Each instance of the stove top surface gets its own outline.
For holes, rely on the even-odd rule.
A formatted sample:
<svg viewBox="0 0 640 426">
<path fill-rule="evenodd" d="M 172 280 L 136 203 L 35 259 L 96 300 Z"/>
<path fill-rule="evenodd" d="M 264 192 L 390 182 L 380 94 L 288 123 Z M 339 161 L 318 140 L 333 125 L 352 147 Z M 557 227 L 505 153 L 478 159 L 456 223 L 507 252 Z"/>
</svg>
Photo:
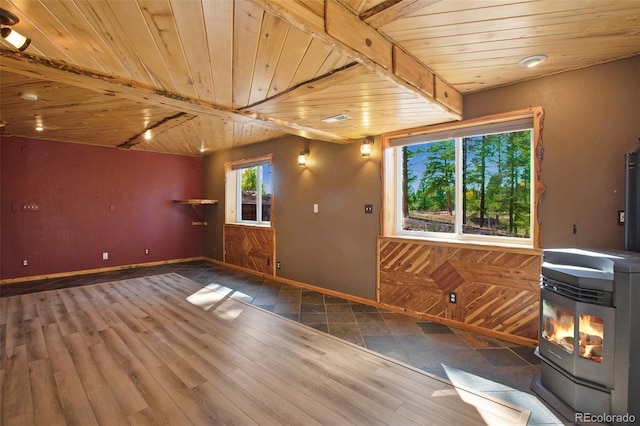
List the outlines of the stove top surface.
<svg viewBox="0 0 640 426">
<path fill-rule="evenodd" d="M 551 265 L 561 268 L 566 272 L 575 271 L 576 274 L 594 278 L 604 278 L 603 273 L 623 272 L 626 273 L 640 273 L 640 252 L 635 252 L 619 250 L 588 249 L 578 248 L 556 248 L 556 249 L 543 249 L 543 267 Z"/>
</svg>

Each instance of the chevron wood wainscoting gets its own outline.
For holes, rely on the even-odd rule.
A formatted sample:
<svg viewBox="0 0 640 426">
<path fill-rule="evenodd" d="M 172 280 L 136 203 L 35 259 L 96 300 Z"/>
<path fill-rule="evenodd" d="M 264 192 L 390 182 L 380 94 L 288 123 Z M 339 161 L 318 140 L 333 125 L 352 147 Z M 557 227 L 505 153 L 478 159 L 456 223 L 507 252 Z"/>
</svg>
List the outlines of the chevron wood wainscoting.
<svg viewBox="0 0 640 426">
<path fill-rule="evenodd" d="M 540 250 L 453 245 L 393 238 L 379 237 L 378 242 L 378 301 L 385 306 L 396 308 L 437 321 L 523 344 L 533 345 L 537 342 L 539 309 L 539 279 L 542 259 Z M 450 293 L 455 293 L 455 304 L 450 301 Z"/>
<path fill-rule="evenodd" d="M 224 229 L 224 240 L 225 262 L 267 275 L 275 275 L 274 263 L 275 253 L 275 230 L 272 228 L 252 227 L 239 225 L 225 224 Z"/>
</svg>

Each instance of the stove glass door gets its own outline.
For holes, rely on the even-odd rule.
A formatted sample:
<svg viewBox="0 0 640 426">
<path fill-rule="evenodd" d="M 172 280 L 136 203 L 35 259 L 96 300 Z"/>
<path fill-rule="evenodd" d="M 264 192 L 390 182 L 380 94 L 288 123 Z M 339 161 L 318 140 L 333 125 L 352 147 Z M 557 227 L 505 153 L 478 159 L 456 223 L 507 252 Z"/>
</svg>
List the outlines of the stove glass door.
<svg viewBox="0 0 640 426">
<path fill-rule="evenodd" d="M 597 316 L 582 314 L 579 317 L 579 357 L 590 360 L 595 362 L 602 363 L 604 354 L 603 346 L 604 340 L 604 320 Z"/>
<path fill-rule="evenodd" d="M 575 311 L 555 303 L 547 299 L 542 299 L 542 337 L 551 343 L 569 354 L 574 354 L 574 349 L 575 341 L 574 337 L 575 333 L 575 325 L 574 321 L 575 315 Z"/>
<path fill-rule="evenodd" d="M 600 386 L 613 387 L 615 336 L 615 308 L 599 305 L 578 302 L 543 288 L 541 291 L 539 352 L 542 357 L 572 376 Z"/>
</svg>

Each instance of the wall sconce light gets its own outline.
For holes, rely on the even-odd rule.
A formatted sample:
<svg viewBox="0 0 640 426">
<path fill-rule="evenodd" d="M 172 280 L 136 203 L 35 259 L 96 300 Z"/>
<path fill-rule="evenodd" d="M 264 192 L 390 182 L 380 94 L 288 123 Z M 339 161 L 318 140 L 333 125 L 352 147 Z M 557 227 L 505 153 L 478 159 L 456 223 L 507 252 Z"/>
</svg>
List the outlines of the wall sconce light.
<svg viewBox="0 0 640 426">
<path fill-rule="evenodd" d="M 1 36 L 9 43 L 17 49 L 22 52 L 30 45 L 31 40 L 12 29 L 8 27 L 19 23 L 19 18 L 12 13 L 4 9 L 0 8 L 0 23 L 2 26 L 0 30 Z"/>
<path fill-rule="evenodd" d="M 372 150 L 372 146 L 374 142 L 374 141 L 373 137 L 369 136 L 370 137 L 366 137 L 362 144 L 360 148 L 361 155 L 364 157 L 370 157 Z"/>
<path fill-rule="evenodd" d="M 309 154 L 309 150 L 303 150 L 303 152 L 302 150 L 297 158 L 298 165 L 302 167 L 307 165 L 307 157 Z"/>
</svg>

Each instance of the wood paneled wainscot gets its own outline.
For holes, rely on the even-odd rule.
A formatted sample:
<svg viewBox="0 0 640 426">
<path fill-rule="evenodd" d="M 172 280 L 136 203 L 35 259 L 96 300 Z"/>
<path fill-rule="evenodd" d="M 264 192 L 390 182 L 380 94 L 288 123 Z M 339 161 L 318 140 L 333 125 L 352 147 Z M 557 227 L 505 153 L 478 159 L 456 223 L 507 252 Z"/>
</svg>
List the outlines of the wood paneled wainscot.
<svg viewBox="0 0 640 426">
<path fill-rule="evenodd" d="M 451 244 L 382 237 L 378 237 L 378 301 L 386 307 L 395 310 L 401 309 L 413 315 L 437 322 L 530 346 L 536 346 L 538 333 L 539 301 L 539 281 L 542 257 L 540 250 Z M 450 293 L 455 293 L 455 304 L 450 299 Z"/>
<path fill-rule="evenodd" d="M 224 224 L 224 249 L 225 251 L 224 262 L 263 274 L 270 275 L 275 275 L 274 263 L 275 253 L 275 228 L 228 224 Z"/>
</svg>

